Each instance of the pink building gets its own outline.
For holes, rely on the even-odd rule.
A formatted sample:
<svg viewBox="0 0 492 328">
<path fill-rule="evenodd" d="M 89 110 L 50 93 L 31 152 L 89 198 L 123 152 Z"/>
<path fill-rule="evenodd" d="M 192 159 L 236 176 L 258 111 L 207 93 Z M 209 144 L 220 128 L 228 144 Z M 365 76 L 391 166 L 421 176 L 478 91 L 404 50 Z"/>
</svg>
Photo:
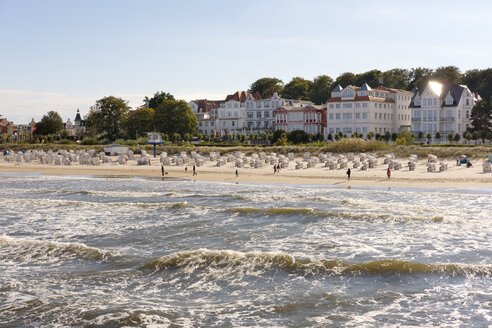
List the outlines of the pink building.
<svg viewBox="0 0 492 328">
<path fill-rule="evenodd" d="M 301 130 L 309 134 L 315 135 L 319 133 L 324 135 L 324 131 L 326 126 L 326 113 L 327 111 L 326 106 L 318 105 L 307 105 L 305 106 L 281 106 L 274 111 L 275 123 L 275 130 L 282 130 L 289 132 L 296 130 Z"/>
</svg>

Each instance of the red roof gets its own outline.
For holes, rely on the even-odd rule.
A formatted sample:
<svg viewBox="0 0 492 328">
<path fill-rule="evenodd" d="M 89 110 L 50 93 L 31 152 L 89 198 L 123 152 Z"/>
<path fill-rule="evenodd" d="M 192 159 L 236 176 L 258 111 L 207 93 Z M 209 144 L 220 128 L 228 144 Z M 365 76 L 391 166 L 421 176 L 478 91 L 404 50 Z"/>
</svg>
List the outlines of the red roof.
<svg viewBox="0 0 492 328">
<path fill-rule="evenodd" d="M 228 95 L 225 100 L 226 102 L 230 100 L 235 100 L 241 102 L 245 102 L 249 94 L 248 92 L 244 91 L 237 91 L 237 92 L 231 95 Z M 261 99 L 261 97 L 259 93 L 257 92 L 253 94 L 251 94 L 252 96 L 255 100 Z"/>
</svg>

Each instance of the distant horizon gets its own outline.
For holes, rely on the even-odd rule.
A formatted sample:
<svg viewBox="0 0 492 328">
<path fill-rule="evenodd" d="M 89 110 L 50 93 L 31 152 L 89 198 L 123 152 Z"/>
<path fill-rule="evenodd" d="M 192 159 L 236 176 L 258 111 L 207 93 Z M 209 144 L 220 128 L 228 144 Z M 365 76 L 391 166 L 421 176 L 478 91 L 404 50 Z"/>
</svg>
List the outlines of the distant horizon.
<svg viewBox="0 0 492 328">
<path fill-rule="evenodd" d="M 220 99 L 239 90 L 247 90 L 252 83 L 261 77 L 276 77 L 287 83 L 296 76 L 311 80 L 320 74 L 334 78 L 345 72 L 361 73 L 373 69 L 384 71 L 394 68 L 403 68 L 457 66 L 463 73 L 471 69 L 488 69 L 491 65 L 492 45 L 488 34 L 491 29 L 492 3 L 478 0 L 465 5 L 460 1 L 430 1 L 417 0 L 410 3 L 395 3 L 388 0 L 353 2 L 349 5 L 344 3 L 308 0 L 300 4 L 293 0 L 251 1 L 246 6 L 241 2 L 218 0 L 207 2 L 192 0 L 180 3 L 154 0 L 122 1 L 117 0 L 73 2 L 59 0 L 33 1 L 0 0 L 0 28 L 4 49 L 0 53 L 0 115 L 18 124 L 29 122 L 33 118 L 37 121 L 50 110 L 58 111 L 65 122 L 68 117 L 72 120 L 78 107 L 83 117 L 99 98 L 111 95 L 128 100 L 132 109 L 142 105 L 144 98 L 162 90 L 187 101 L 203 98 Z"/>
</svg>

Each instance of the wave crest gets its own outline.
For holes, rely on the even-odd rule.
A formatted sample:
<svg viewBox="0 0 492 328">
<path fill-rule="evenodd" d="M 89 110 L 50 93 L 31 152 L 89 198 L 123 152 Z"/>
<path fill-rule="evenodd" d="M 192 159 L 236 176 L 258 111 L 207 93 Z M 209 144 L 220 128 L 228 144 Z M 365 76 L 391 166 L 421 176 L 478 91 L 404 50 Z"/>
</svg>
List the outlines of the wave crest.
<svg viewBox="0 0 492 328">
<path fill-rule="evenodd" d="M 200 250 L 180 252 L 161 257 L 144 265 L 139 269 L 156 271 L 186 268 L 187 271 L 207 268 L 214 269 L 228 267 L 234 267 L 243 271 L 267 270 L 273 268 L 278 268 L 303 274 L 317 274 L 322 273 L 338 275 L 346 274 L 357 275 L 384 274 L 428 274 L 459 275 L 492 275 L 492 266 L 484 266 L 460 264 L 425 264 L 400 260 L 388 259 L 352 264 L 337 260 L 322 260 L 300 259 L 288 254 L 279 252 L 241 252 L 229 250 L 218 250 L 198 249 Z"/>
<path fill-rule="evenodd" d="M 0 236 L 0 245 L 4 250 L 0 249 L 0 258 L 7 258 L 25 262 L 36 262 L 41 261 L 51 263 L 57 262 L 61 260 L 70 259 L 103 260 L 111 256 L 112 253 L 103 251 L 97 248 L 87 246 L 81 243 L 71 242 L 42 241 L 30 239 L 8 237 L 10 236 Z"/>
</svg>

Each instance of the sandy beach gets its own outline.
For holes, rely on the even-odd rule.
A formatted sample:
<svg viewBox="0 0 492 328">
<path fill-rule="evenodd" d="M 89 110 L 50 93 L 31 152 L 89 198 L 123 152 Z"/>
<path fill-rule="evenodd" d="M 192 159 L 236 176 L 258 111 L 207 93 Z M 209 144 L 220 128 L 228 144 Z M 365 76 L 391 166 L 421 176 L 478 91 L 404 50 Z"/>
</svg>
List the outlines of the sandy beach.
<svg viewBox="0 0 492 328">
<path fill-rule="evenodd" d="M 232 161 L 223 166 L 217 168 L 215 162 L 206 162 L 203 166 L 197 167 L 197 175 L 193 176 L 192 171 L 192 165 L 187 165 L 187 172 L 184 166 L 165 166 L 166 173 L 165 178 L 176 178 L 200 181 L 245 182 L 284 184 L 303 184 L 326 185 L 384 187 L 428 188 L 443 187 L 492 187 L 492 174 L 482 172 L 482 161 L 472 161 L 474 167 L 456 166 L 455 160 L 447 160 L 449 165 L 446 171 L 433 173 L 427 172 L 427 159 L 419 159 L 415 171 L 409 171 L 405 164 L 401 170 L 393 170 L 390 181 L 386 175 L 387 164 L 383 164 L 383 158 L 380 158 L 377 167 L 365 171 L 351 168 L 352 173 L 350 181 L 347 180 L 346 169 L 329 170 L 322 164 L 318 164 L 313 168 L 296 170 L 292 164 L 274 175 L 273 165 L 266 165 L 260 168 L 238 168 L 239 177 L 235 176 L 236 167 Z M 26 172 L 32 172 L 50 175 L 99 175 L 122 176 L 145 176 L 162 177 L 159 157 L 151 158 L 151 165 L 137 165 L 137 160 L 129 160 L 126 165 L 117 164 L 117 157 L 111 157 L 110 163 L 104 163 L 96 166 L 84 165 L 73 163 L 69 166 L 40 164 L 38 160 L 30 163 L 15 163 L 0 161 L 0 173 Z M 407 159 L 399 159 L 402 163 L 406 163 Z"/>
</svg>

